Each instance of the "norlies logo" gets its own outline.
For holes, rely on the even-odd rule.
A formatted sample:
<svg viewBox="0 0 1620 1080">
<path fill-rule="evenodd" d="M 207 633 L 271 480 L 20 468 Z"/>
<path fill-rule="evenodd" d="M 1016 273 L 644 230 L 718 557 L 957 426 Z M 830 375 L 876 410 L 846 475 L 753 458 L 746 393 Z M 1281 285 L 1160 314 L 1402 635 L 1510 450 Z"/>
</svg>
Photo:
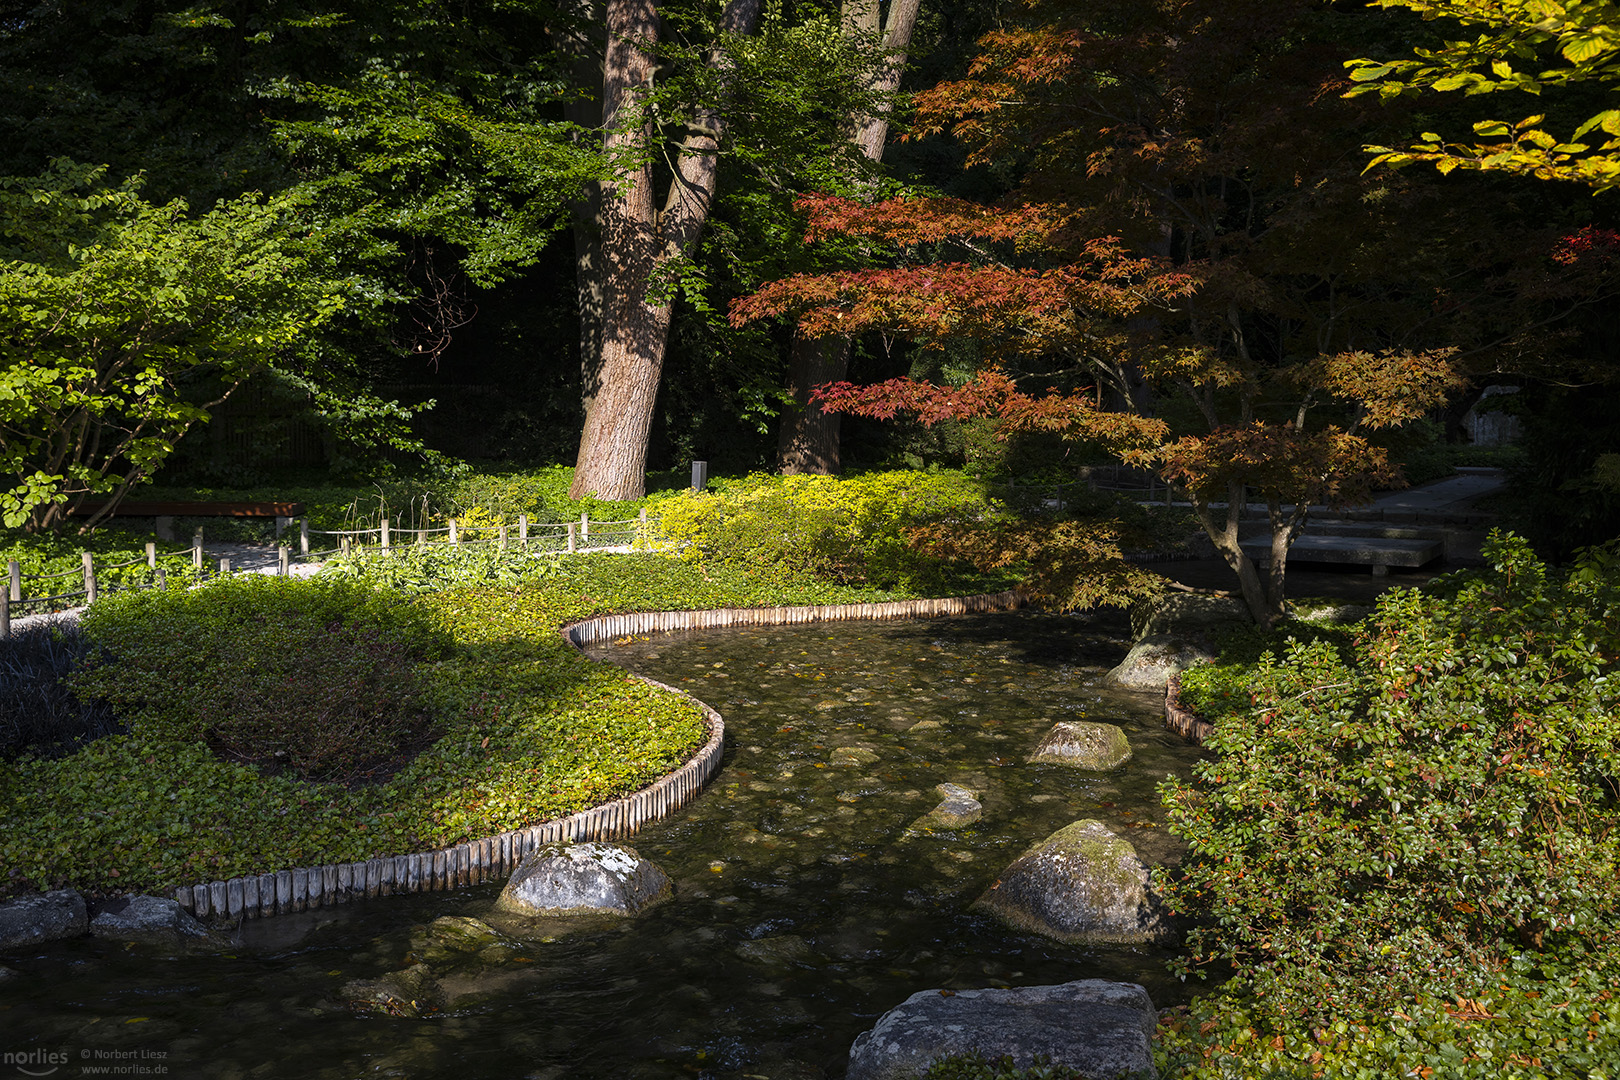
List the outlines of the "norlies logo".
<svg viewBox="0 0 1620 1080">
<path fill-rule="evenodd" d="M 40 1049 L 21 1052 L 7 1052 L 0 1056 L 0 1063 L 9 1066 L 13 1066 L 22 1074 L 30 1076 L 48 1076 L 56 1072 L 58 1067 L 67 1064 L 70 1055 L 65 1051 L 51 1051 Z"/>
</svg>

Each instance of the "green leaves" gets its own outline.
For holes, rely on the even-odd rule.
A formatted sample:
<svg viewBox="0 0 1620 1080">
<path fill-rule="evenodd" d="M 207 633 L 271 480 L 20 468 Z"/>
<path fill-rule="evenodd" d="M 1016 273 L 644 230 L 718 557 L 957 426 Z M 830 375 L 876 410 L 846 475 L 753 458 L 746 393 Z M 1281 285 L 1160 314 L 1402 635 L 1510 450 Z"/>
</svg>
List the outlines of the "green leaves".
<svg viewBox="0 0 1620 1080">
<path fill-rule="evenodd" d="M 1519 538 L 1494 536 L 1486 548 L 1490 570 L 1442 578 L 1428 593 L 1397 589 L 1385 595 L 1348 660 L 1324 643 L 1294 646 L 1281 661 L 1268 656 L 1248 672 L 1247 696 L 1221 715 L 1208 746 L 1217 753 L 1190 782 L 1170 781 L 1161 788 L 1174 830 L 1193 850 L 1181 873 L 1158 875 L 1173 905 L 1204 920 L 1189 934 L 1189 970 L 1222 961 L 1242 967 L 1279 1010 L 1313 1024 L 1335 1015 L 1388 1011 L 1420 995 L 1474 997 L 1481 980 L 1523 951 L 1543 964 L 1620 935 L 1619 751 L 1612 740 L 1620 699 L 1611 677 L 1620 637 L 1615 581 L 1598 557 L 1576 576 L 1564 577 L 1539 564 Z"/>
<path fill-rule="evenodd" d="M 289 199 L 265 200 L 250 195 L 192 218 L 183 203 L 152 206 L 128 186 L 115 190 L 102 187 L 102 171 L 59 160 L 45 175 L 0 180 L 0 365 L 0 510 L 8 528 L 46 529 L 58 524 L 63 505 L 89 494 L 117 492 L 151 474 L 189 427 L 208 418 L 208 407 L 258 370 L 290 361 L 307 338 L 342 307 L 341 284 L 318 274 L 289 236 L 296 205 Z"/>
</svg>

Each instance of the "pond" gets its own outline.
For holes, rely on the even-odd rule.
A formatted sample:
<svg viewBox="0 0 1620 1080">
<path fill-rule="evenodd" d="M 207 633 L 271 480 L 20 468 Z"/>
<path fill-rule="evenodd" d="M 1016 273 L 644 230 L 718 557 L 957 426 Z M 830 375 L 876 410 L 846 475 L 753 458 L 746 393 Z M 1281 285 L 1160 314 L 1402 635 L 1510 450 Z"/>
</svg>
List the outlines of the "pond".
<svg viewBox="0 0 1620 1080">
<path fill-rule="evenodd" d="M 1166 975 L 1160 947 L 1073 947 L 1009 930 L 968 907 L 1027 846 L 1080 817 L 1100 818 L 1152 862 L 1176 857 L 1153 791 L 1166 772 L 1185 772 L 1200 752 L 1163 728 L 1160 699 L 1103 688 L 1101 674 L 1123 654 L 1126 642 L 1082 619 L 1009 613 L 907 622 L 826 624 L 674 633 L 592 646 L 591 654 L 690 691 L 719 710 L 728 724 L 723 771 L 694 804 L 628 841 L 675 880 L 675 898 L 636 921 L 550 923 L 484 954 L 434 951 L 423 925 L 445 915 L 487 917 L 497 888 L 392 898 L 246 924 L 241 945 L 225 955 L 166 958 L 88 938 L 57 945 L 35 957 L 7 959 L 13 974 L 0 978 L 0 1051 L 65 1051 L 72 1063 L 133 1066 L 122 1075 L 345 1078 L 362 1076 L 616 1080 L 687 1077 L 825 1080 L 841 1077 L 850 1042 L 880 1015 L 919 989 L 1045 984 L 1095 976 L 1144 982 L 1160 1007 L 1185 1000 L 1185 989 Z M 1112 774 L 1025 763 L 1025 757 L 1053 722 L 1084 718 L 1124 727 L 1136 756 Z M 425 1019 L 357 1015 L 343 1003 L 343 985 L 429 961 L 447 1000 L 442 1012 Z M 909 826 L 940 801 L 933 788 L 948 781 L 972 789 L 984 805 L 983 821 L 957 833 L 914 833 Z"/>
</svg>

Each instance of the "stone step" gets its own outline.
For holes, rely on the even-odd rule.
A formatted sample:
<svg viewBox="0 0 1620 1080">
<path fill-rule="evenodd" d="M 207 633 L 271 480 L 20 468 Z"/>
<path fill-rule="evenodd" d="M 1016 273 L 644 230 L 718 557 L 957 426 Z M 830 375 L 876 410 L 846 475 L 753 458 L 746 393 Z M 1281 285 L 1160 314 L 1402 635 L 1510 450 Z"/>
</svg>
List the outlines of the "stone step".
<svg viewBox="0 0 1620 1080">
<path fill-rule="evenodd" d="M 1360 565 L 1370 565 L 1375 576 L 1386 573 L 1389 567 L 1419 568 L 1439 558 L 1444 554 L 1444 543 L 1437 539 L 1405 539 L 1359 536 L 1327 536 L 1308 535 L 1297 538 L 1289 551 L 1289 561 Z M 1270 542 L 1268 538 L 1254 538 L 1240 543 L 1245 553 L 1258 563 L 1270 562 Z"/>
</svg>

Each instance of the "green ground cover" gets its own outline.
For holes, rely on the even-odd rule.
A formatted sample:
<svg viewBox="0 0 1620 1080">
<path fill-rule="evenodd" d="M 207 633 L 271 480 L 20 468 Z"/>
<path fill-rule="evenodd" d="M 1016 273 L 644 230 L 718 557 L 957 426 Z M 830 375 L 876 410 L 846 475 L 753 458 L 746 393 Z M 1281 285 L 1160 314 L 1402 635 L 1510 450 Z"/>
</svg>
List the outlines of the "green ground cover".
<svg viewBox="0 0 1620 1080">
<path fill-rule="evenodd" d="M 503 586 L 465 585 L 449 572 L 415 597 L 379 592 L 389 605 L 406 606 L 421 647 L 422 686 L 431 706 L 437 739 L 386 781 L 350 784 L 304 780 L 287 770 L 278 774 L 222 756 L 179 701 L 198 697 L 197 679 L 225 680 L 229 671 L 181 665 L 173 670 L 177 636 L 185 648 L 205 655 L 241 625 L 220 613 L 242 600 L 241 589 L 273 590 L 273 613 L 335 585 L 264 578 L 189 592 L 126 594 L 106 599 L 85 627 L 128 663 L 142 665 L 139 683 L 124 691 L 130 729 L 55 760 L 24 758 L 0 767 L 0 804 L 7 808 L 0 844 L 6 894 L 69 885 L 93 894 L 152 890 L 299 865 L 358 860 L 449 844 L 583 809 L 640 788 L 690 756 L 704 738 L 700 712 L 684 700 L 649 688 L 613 666 L 591 662 L 560 641 L 558 627 L 577 618 L 622 611 L 888 599 L 893 593 L 826 584 L 803 576 L 714 570 L 650 554 L 535 560 L 532 575 L 514 574 Z"/>
</svg>

